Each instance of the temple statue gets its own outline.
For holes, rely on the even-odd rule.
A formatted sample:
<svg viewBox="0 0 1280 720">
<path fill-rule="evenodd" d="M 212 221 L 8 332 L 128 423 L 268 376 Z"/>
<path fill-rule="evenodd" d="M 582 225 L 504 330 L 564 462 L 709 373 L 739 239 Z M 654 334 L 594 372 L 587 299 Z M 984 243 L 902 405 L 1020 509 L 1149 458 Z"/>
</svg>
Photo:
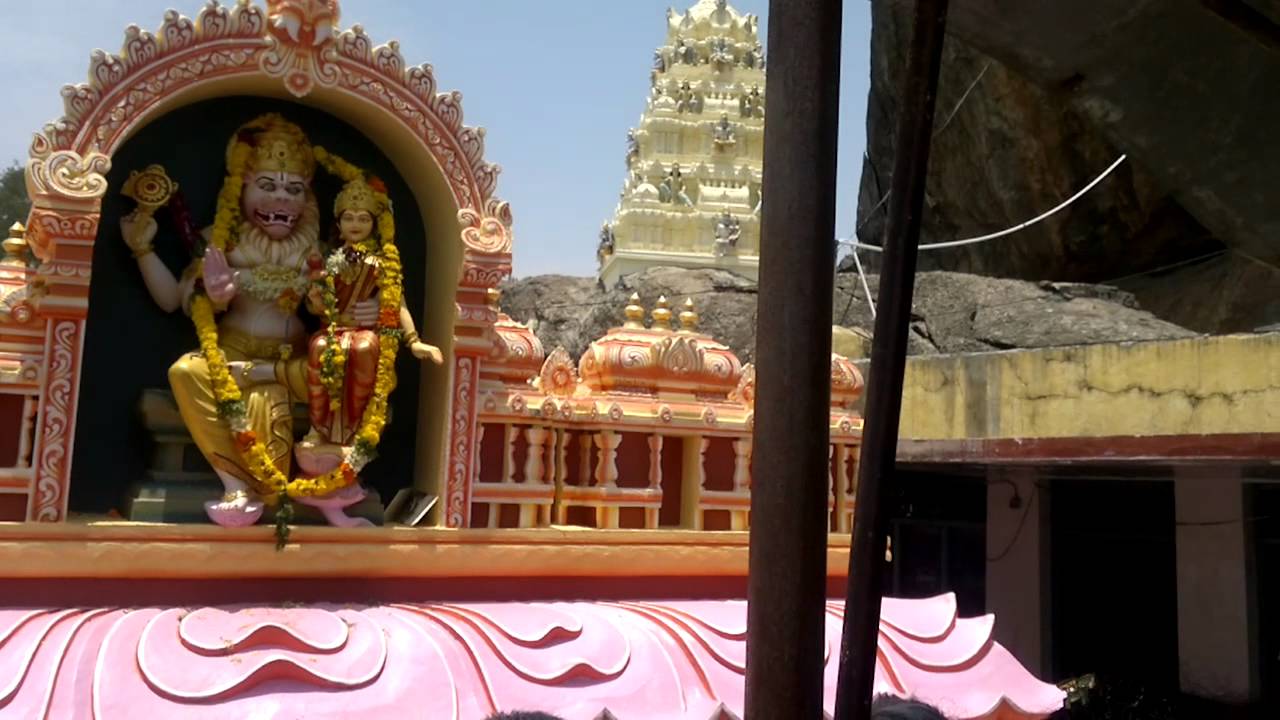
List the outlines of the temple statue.
<svg viewBox="0 0 1280 720">
<path fill-rule="evenodd" d="M 120 220 L 123 239 L 133 252 L 153 301 L 168 313 L 181 308 L 191 314 L 196 293 L 203 293 L 222 313 L 215 334 L 233 380 L 242 387 L 242 428 L 263 442 L 269 464 L 287 476 L 293 448 L 291 402 L 305 398 L 305 382 L 301 373 L 288 373 L 286 360 L 304 347 L 306 334 L 296 310 L 308 286 L 309 263 L 319 260 L 319 210 L 311 185 L 316 165 L 312 147 L 301 128 L 272 113 L 240 127 L 227 149 L 227 175 L 239 192 L 222 194 L 238 198 L 237 207 L 220 211 L 218 222 L 236 226 L 222 231 L 235 238 L 220 250 L 215 244 L 178 279 L 152 251 L 158 225 L 149 213 L 138 210 Z M 204 354 L 198 351 L 183 356 L 169 370 L 170 383 L 181 415 L 196 444 L 223 483 L 225 495 L 206 504 L 206 512 L 219 525 L 238 526 L 256 523 L 265 507 L 254 487 L 255 475 L 236 443 L 236 430 L 222 417 L 226 410 L 215 395 L 212 369 Z M 206 242 L 214 240 L 214 227 L 201 234 Z"/>
<path fill-rule="evenodd" d="M 372 448 L 363 448 L 358 433 L 370 422 L 368 414 L 371 404 L 385 406 L 386 398 L 395 383 L 394 364 L 398 340 L 419 359 L 442 363 L 440 350 L 421 341 L 399 289 L 399 257 L 394 245 L 394 224 L 386 189 L 378 179 L 357 177 L 347 183 L 334 202 L 334 217 L 340 244 L 328 257 L 322 269 L 315 270 L 307 297 L 308 309 L 325 320 L 325 327 L 310 339 L 307 357 L 307 392 L 311 429 L 295 450 L 299 466 L 306 475 L 317 476 L 331 472 L 354 453 L 371 454 Z M 325 498 L 300 498 L 301 502 L 319 507 L 329 522 L 339 526 L 366 524 L 366 520 L 349 518 L 340 510 L 364 498 L 364 493 L 354 481 L 344 491 Z M 361 303 L 378 303 L 377 323 L 364 322 L 354 314 Z"/>
<path fill-rule="evenodd" d="M 134 255 L 151 297 L 167 313 L 183 308 L 195 321 L 200 347 L 172 364 L 168 375 L 177 407 L 194 441 L 223 484 L 224 497 L 204 505 L 209 518 L 224 527 L 255 524 L 268 504 L 296 500 L 321 507 L 330 522 L 351 524 L 337 509 L 362 498 L 357 473 L 372 456 L 386 418 L 386 397 L 394 385 L 394 353 L 401 339 L 419 357 L 440 361 L 440 351 L 419 341 L 401 299 L 401 276 L 393 245 L 394 227 L 385 193 L 372 191 L 359 170 L 310 143 L 302 129 L 275 113 L 245 123 L 233 136 L 226 151 L 226 172 L 213 225 L 201 233 L 178 227 L 196 258 L 179 278 L 152 252 L 157 228 L 151 213 L 165 200 L 148 200 L 139 188 L 172 184 L 158 167 L 147 168 L 148 182 L 135 179 L 125 190 L 140 203 L 138 209 L 121 220 L 122 236 Z M 349 182 L 335 208 L 343 245 L 326 263 L 321 251 L 319 209 L 311 184 L 318 165 Z M 297 450 L 302 474 L 294 474 L 293 403 L 311 402 L 312 444 Z M 309 342 L 298 309 L 303 300 L 322 304 L 327 327 L 323 343 Z M 314 363 L 319 345 L 320 364 L 330 363 L 320 375 L 331 402 L 318 404 Z M 326 456 L 321 445 L 340 448 Z M 395 299 L 391 310 L 383 307 L 389 296 Z"/>
<path fill-rule="evenodd" d="M 726 210 L 716 221 L 714 231 L 714 252 L 717 257 L 722 257 L 733 253 L 736 249 L 741 233 L 740 222 Z"/>
</svg>

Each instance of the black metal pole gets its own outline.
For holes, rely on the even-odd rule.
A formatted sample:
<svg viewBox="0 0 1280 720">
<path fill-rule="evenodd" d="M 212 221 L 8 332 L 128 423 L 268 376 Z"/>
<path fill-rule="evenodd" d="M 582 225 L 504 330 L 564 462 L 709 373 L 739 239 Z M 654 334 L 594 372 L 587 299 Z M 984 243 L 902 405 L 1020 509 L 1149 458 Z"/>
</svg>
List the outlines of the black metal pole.
<svg viewBox="0 0 1280 720">
<path fill-rule="evenodd" d="M 757 386 L 751 516 L 746 698 L 746 718 L 816 720 L 822 717 L 826 569 L 831 325 L 834 257 L 836 168 L 842 0 L 774 0 L 770 2 L 763 190 L 764 196 L 757 330 Z"/>
<path fill-rule="evenodd" d="M 917 0 L 912 42 L 899 112 L 895 160 L 870 369 L 860 466 L 835 712 L 836 720 L 869 720 L 874 681 L 885 561 L 886 518 L 882 501 L 883 493 L 893 481 L 915 269 L 938 80 L 948 4 L 947 0 Z"/>
</svg>

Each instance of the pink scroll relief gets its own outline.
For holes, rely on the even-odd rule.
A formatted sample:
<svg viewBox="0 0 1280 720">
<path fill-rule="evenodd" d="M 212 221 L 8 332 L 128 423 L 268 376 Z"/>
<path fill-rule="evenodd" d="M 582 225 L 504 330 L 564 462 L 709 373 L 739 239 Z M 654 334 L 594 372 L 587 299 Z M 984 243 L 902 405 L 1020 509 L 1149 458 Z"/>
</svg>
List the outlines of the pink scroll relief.
<svg viewBox="0 0 1280 720">
<path fill-rule="evenodd" d="M 497 710 L 538 709 L 569 719 L 715 720 L 742 717 L 747 604 L 739 601 L 689 601 L 392 605 L 355 607 L 46 610 L 0 610 L 0 718 L 178 718 L 222 720 L 231 717 L 280 718 L 418 717 L 445 720 L 480 720 Z M 938 706 L 951 718 L 1042 718 L 1062 706 L 1063 692 L 1032 677 L 1009 653 L 991 639 L 992 618 L 957 619 L 953 595 L 924 600 L 885 600 L 882 616 L 876 691 L 918 698 Z M 826 708 L 833 709 L 842 605 L 832 603 L 827 613 Z"/>
</svg>

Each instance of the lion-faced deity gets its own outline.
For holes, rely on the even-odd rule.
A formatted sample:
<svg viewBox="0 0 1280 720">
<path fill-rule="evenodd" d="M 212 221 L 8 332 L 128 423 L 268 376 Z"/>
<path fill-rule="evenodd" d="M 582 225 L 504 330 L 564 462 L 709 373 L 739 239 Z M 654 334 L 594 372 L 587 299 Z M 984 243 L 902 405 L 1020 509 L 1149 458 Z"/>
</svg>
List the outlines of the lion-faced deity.
<svg viewBox="0 0 1280 720">
<path fill-rule="evenodd" d="M 241 222 L 238 246 L 243 252 L 262 261 L 278 263 L 310 248 L 319 236 L 319 218 L 318 205 L 311 186 L 316 164 L 312 147 L 303 130 L 278 115 L 272 114 L 259 118 L 240 129 L 235 139 L 248 144 L 251 150 L 244 172 L 241 199 Z"/>
</svg>

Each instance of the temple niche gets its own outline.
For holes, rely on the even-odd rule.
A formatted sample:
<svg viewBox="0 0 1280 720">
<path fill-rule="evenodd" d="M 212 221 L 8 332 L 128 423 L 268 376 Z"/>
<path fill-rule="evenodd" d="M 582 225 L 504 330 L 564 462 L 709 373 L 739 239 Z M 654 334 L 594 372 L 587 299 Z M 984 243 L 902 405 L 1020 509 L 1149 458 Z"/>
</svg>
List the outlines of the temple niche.
<svg viewBox="0 0 1280 720">
<path fill-rule="evenodd" d="M 205 501 L 224 493 L 213 468 L 192 442 L 170 388 L 170 366 L 197 347 L 191 320 L 182 311 L 166 312 L 150 297 L 140 263 L 121 234 L 121 223 L 138 204 L 121 192 L 108 192 L 104 198 L 92 269 L 81 385 L 95 389 L 84 396 L 75 432 L 89 441 L 76 443 L 72 464 L 70 508 L 77 513 L 102 514 L 115 509 L 131 520 L 162 522 L 206 522 Z M 361 132 L 330 114 L 295 102 L 254 97 L 231 97 L 197 103 L 166 114 L 137 133 L 114 154 L 108 185 L 123 190 L 129 176 L 158 163 L 178 184 L 185 210 L 195 228 L 214 224 L 228 141 L 245 122 L 273 113 L 302 128 L 313 147 L 340 148 L 346 159 L 384 181 L 396 212 L 396 241 L 404 271 L 403 292 L 412 317 L 423 318 L 428 240 L 417 201 L 390 159 Z M 370 493 L 352 514 L 381 524 L 384 503 L 412 482 L 421 364 L 406 350 L 396 360 L 398 383 L 390 398 L 390 421 L 382 438 L 380 459 L 360 475 Z M 152 249 L 166 269 L 180 277 L 193 257 L 171 208 L 156 210 L 157 232 Z M 314 173 L 315 229 L 321 247 L 337 239 L 334 200 L 343 189 L 343 182 L 322 170 Z M 304 398 L 295 403 L 294 440 L 302 440 L 310 426 Z M 299 315 L 305 335 L 319 331 L 323 318 L 303 308 Z M 299 519 L 320 519 L 300 508 Z M 105 466 L 118 470 L 104 478 L 99 469 Z M 120 452 L 118 448 L 139 448 L 139 452 Z"/>
<path fill-rule="evenodd" d="M 764 122 L 765 60 L 756 16 L 742 14 L 722 0 L 700 0 L 685 13 L 669 12 L 666 43 L 655 51 L 650 94 L 638 126 L 628 132 L 626 159 L 627 175 L 613 219 L 608 223 L 597 249 L 600 281 L 610 288 L 623 276 L 656 266 L 721 268 L 755 280 L 758 270 Z"/>
<path fill-rule="evenodd" d="M 286 540 L 289 523 L 323 519 L 333 524 L 378 524 L 389 496 L 407 490 L 406 507 L 423 508 L 441 499 L 428 523 L 464 526 L 477 437 L 474 391 L 495 330 L 488 295 L 510 272 L 512 216 L 495 192 L 498 169 L 484 161 L 483 132 L 463 125 L 458 93 L 438 92 L 430 66 L 407 66 L 396 43 L 378 45 L 358 26 L 343 30 L 335 0 L 273 0 L 264 8 L 243 0 L 230 7 L 209 2 L 193 19 L 169 11 L 155 33 L 130 26 L 120 54 L 94 53 L 87 83 L 64 88 L 65 115 L 35 136 L 26 175 L 33 208 L 26 228 L 15 228 L 0 277 L 1 393 L 12 466 L 0 473 L 6 496 L 0 520 L 64 521 L 70 511 L 99 516 L 113 509 L 150 522 L 208 520 L 233 527 L 277 518 L 278 540 Z"/>
</svg>

